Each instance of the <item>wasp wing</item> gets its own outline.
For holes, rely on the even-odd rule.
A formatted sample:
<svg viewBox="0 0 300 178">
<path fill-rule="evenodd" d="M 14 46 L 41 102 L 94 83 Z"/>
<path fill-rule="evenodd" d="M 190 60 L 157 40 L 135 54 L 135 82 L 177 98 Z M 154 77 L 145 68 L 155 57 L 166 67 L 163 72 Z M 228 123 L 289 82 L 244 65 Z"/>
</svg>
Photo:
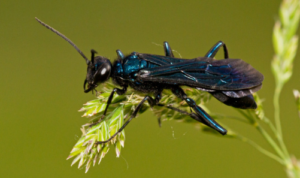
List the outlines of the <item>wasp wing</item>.
<svg viewBox="0 0 300 178">
<path fill-rule="evenodd" d="M 188 60 L 189 59 L 184 59 L 171 57 L 167 56 L 154 55 L 150 54 L 139 53 L 137 54 L 139 58 L 144 59 L 146 61 L 156 65 L 162 66 L 166 65 L 170 65 L 181 62 Z"/>
<path fill-rule="evenodd" d="M 150 62 L 154 60 L 158 61 L 161 60 L 161 66 L 150 68 L 140 70 L 137 76 L 137 79 L 142 82 L 147 81 L 151 82 L 155 82 L 174 85 L 185 85 L 193 87 L 198 88 L 209 90 L 225 90 L 229 91 L 242 90 L 256 88 L 261 85 L 263 79 L 263 75 L 252 67 L 252 66 L 243 61 L 239 59 L 232 59 L 214 60 L 210 58 L 203 58 L 201 57 L 189 60 L 162 56 L 142 54 L 140 57 L 145 60 Z M 234 93 L 226 92 L 230 95 L 234 95 Z"/>
</svg>

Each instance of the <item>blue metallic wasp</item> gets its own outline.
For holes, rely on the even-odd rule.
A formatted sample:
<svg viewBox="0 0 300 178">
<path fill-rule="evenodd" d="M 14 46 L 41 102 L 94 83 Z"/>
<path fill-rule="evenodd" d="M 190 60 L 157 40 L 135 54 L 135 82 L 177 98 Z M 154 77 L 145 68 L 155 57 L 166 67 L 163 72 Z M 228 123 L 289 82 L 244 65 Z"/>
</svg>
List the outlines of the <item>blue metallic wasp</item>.
<svg viewBox="0 0 300 178">
<path fill-rule="evenodd" d="M 125 123 L 112 137 L 105 141 L 97 142 L 104 143 L 109 141 L 122 131 L 137 114 L 139 110 L 145 101 L 149 102 L 150 106 L 158 105 L 161 98 L 162 91 L 165 89 L 170 89 L 174 95 L 183 100 L 191 107 L 194 112 L 188 113 L 176 108 L 168 107 L 184 114 L 187 114 L 196 120 L 210 127 L 223 135 L 227 134 L 227 130 L 220 125 L 190 98 L 186 95 L 181 86 L 188 86 L 200 90 L 207 91 L 217 99 L 227 105 L 243 109 L 254 109 L 257 107 L 252 94 L 260 89 L 264 78 L 262 74 L 250 65 L 240 59 L 230 59 L 226 45 L 221 41 L 215 44 L 207 53 L 204 57 L 199 57 L 192 59 L 187 59 L 175 58 L 171 49 L 168 43 L 164 41 L 164 46 L 165 56 L 133 52 L 125 57 L 120 50 L 117 50 L 118 59 L 112 64 L 107 58 L 100 56 L 95 56 L 96 51 L 91 49 L 91 60 L 89 61 L 85 55 L 81 52 L 77 46 L 62 34 L 36 18 L 37 21 L 66 40 L 80 53 L 87 63 L 87 75 L 84 84 L 84 92 L 89 92 L 95 89 L 97 85 L 106 81 L 110 78 L 118 85 L 123 88 L 114 88 L 108 99 L 106 108 L 103 115 L 105 115 L 115 93 L 119 95 L 125 94 L 129 86 L 138 91 L 146 93 L 153 93 L 156 98 L 146 95 L 133 112 L 131 116 Z M 213 59 L 216 54 L 221 47 L 223 47 L 225 59 L 219 60 Z"/>
</svg>

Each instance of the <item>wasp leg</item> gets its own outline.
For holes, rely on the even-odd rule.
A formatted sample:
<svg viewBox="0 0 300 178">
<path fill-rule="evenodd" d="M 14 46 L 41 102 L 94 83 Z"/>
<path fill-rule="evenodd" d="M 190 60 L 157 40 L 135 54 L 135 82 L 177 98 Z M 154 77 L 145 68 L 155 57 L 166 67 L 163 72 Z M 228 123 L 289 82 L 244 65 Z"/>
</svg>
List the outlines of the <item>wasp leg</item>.
<svg viewBox="0 0 300 178">
<path fill-rule="evenodd" d="M 171 89 L 174 94 L 179 98 L 186 101 L 188 105 L 192 108 L 197 115 L 203 119 L 201 119 L 197 120 L 208 126 L 212 128 L 217 131 L 223 135 L 225 135 L 227 132 L 227 130 L 225 129 L 220 125 L 205 112 L 202 108 L 197 105 L 193 99 L 187 97 L 187 96 L 184 92 L 180 87 L 174 87 Z"/>
<path fill-rule="evenodd" d="M 205 57 L 211 58 L 215 58 L 214 57 L 218 51 L 220 47 L 222 47 L 223 45 L 224 53 L 224 57 L 225 59 L 229 58 L 229 56 L 227 48 L 224 42 L 220 41 L 218 42 L 206 53 Z"/>
<path fill-rule="evenodd" d="M 106 107 L 104 112 L 102 116 L 97 122 L 93 123 L 90 125 L 88 126 L 91 127 L 99 123 L 105 116 L 109 106 L 110 105 L 113 98 L 115 92 L 117 92 L 118 95 L 124 95 L 122 94 L 126 93 L 127 89 L 128 86 L 124 85 L 122 89 L 114 88 L 111 93 L 106 104 Z"/>
<path fill-rule="evenodd" d="M 154 99 L 147 95 L 138 105 L 130 117 L 118 131 L 107 140 L 103 141 L 100 141 L 95 144 L 97 144 L 106 143 L 110 141 L 121 132 L 122 132 L 122 131 L 129 123 L 133 118 L 135 118 L 138 112 L 142 106 L 145 101 L 148 100 L 149 103 L 151 107 L 155 105 L 156 101 L 156 99 Z"/>
<path fill-rule="evenodd" d="M 164 42 L 164 47 L 165 55 L 170 57 L 174 57 L 172 50 L 167 41 Z"/>
<path fill-rule="evenodd" d="M 125 57 L 123 53 L 119 50 L 116 50 L 116 52 L 119 58 L 123 60 Z"/>
<path fill-rule="evenodd" d="M 126 93 L 127 89 L 128 86 L 123 86 L 123 89 L 114 88 L 109 97 L 107 103 L 105 110 L 103 115 L 105 116 L 108 108 L 111 103 L 111 102 L 113 98 L 114 93 L 117 92 L 118 95 L 122 95 Z"/>
<path fill-rule="evenodd" d="M 204 120 L 196 114 L 192 112 L 190 113 L 188 112 L 175 107 L 173 107 L 169 105 L 158 104 L 160 105 L 157 105 L 161 107 L 165 107 L 167 108 L 178 112 L 182 114 L 187 115 L 196 120 L 202 123 L 204 122 Z"/>
</svg>

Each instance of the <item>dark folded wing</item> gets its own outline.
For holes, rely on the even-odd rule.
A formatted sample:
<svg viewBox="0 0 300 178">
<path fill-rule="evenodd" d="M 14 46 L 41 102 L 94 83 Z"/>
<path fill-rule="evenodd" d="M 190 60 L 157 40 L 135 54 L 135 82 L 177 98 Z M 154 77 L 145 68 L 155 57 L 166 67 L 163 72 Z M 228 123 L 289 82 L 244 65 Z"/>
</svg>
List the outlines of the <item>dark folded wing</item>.
<svg viewBox="0 0 300 178">
<path fill-rule="evenodd" d="M 183 59 L 177 58 L 166 56 L 154 55 L 150 54 L 138 53 L 139 58 L 146 60 L 146 61 L 160 66 L 167 65 L 171 65 L 175 63 L 183 62 L 184 61 L 188 59 Z"/>
<path fill-rule="evenodd" d="M 165 64 L 157 67 L 140 70 L 137 76 L 137 79 L 142 82 L 147 81 L 177 85 L 185 85 L 193 87 L 198 87 L 203 89 L 220 90 L 226 90 L 230 91 L 248 89 L 255 88 L 261 85 L 264 76 L 250 65 L 243 61 L 239 59 L 231 59 L 215 60 L 208 58 L 199 58 L 188 60 L 181 59 L 181 62 L 175 61 L 180 59 L 170 57 L 163 60 Z M 147 56 L 143 56 L 145 60 L 149 60 L 148 58 L 152 57 L 150 60 L 153 61 L 155 57 L 159 61 L 161 56 L 149 55 Z M 172 62 L 172 64 L 165 65 L 168 62 Z M 233 93 L 228 93 L 228 95 L 234 95 L 234 91 Z"/>
</svg>

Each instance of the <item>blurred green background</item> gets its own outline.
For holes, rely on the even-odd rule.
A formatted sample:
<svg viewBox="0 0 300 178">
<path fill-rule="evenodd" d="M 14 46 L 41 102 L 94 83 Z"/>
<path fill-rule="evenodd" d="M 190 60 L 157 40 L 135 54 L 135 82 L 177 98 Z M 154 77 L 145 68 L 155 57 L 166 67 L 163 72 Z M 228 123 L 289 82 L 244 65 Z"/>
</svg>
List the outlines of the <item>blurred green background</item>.
<svg viewBox="0 0 300 178">
<path fill-rule="evenodd" d="M 0 12 L 1 55 L 0 76 L 2 85 L 0 89 L 1 97 L 1 108 L 0 177 L 160 177 L 241 177 L 245 178 L 260 177 L 286 177 L 283 166 L 263 155 L 247 144 L 237 140 L 205 134 L 190 124 L 171 121 L 163 122 L 161 129 L 158 126 L 156 118 L 150 111 L 133 120 L 126 130 L 126 142 L 120 158 L 116 158 L 113 148 L 100 164 L 93 168 L 86 174 L 75 167 L 70 167 L 71 161 L 66 161 L 67 156 L 81 134 L 79 127 L 88 121 L 76 111 L 87 101 L 96 97 L 92 94 L 85 94 L 82 87 L 86 72 L 86 66 L 81 56 L 66 42 L 36 22 L 34 17 L 38 17 L 70 38 L 88 57 L 92 48 L 98 51 L 99 55 L 106 56 L 112 60 L 116 57 L 115 50 L 120 48 L 125 54 L 134 51 L 145 53 L 163 54 L 162 46 L 154 45 L 166 41 L 186 59 L 204 55 L 217 41 L 222 40 L 227 44 L 231 58 L 241 58 L 263 73 L 266 77 L 259 95 L 265 99 L 264 106 L 269 119 L 273 117 L 273 105 L 274 80 L 271 72 L 270 63 L 273 56 L 272 37 L 272 28 L 277 17 L 280 0 L 264 1 L 259 0 L 245 1 L 236 0 L 226 1 L 193 0 L 177 1 L 156 0 L 148 1 L 57 1 L 17 0 L 15 1 L 1 1 Z M 281 97 L 281 113 L 284 138 L 290 152 L 300 157 L 300 123 L 291 89 L 300 89 L 299 54 L 295 60 L 293 77 L 283 90 Z M 264 147 L 271 149 L 254 128 L 233 120 L 225 120 L 221 122 L 244 135 L 256 141 Z M 207 106 L 212 112 L 237 115 L 234 109 L 213 99 Z M 216 58 L 223 58 L 221 51 Z"/>
</svg>

